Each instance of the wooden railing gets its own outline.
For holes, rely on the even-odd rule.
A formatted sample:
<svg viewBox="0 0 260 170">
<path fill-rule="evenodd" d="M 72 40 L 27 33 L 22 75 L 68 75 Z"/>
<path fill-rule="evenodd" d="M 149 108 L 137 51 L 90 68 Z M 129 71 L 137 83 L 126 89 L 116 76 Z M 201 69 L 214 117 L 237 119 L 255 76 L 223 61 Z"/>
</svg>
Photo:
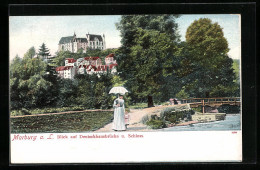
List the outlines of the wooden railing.
<svg viewBox="0 0 260 170">
<path fill-rule="evenodd" d="M 202 111 L 204 114 L 204 109 L 205 105 L 220 105 L 224 104 L 239 105 L 240 107 L 241 99 L 240 97 L 218 97 L 216 98 L 198 98 L 182 99 L 180 100 L 182 104 L 188 103 L 191 104 L 191 107 L 197 107 L 201 105 L 202 107 Z"/>
<path fill-rule="evenodd" d="M 239 102 L 240 104 L 240 97 L 217 97 L 215 98 L 196 98 L 182 99 L 180 100 L 182 104 L 187 103 L 202 103 L 204 101 L 205 104 L 216 103 L 224 103 L 222 104 L 231 102 L 234 103 Z"/>
</svg>

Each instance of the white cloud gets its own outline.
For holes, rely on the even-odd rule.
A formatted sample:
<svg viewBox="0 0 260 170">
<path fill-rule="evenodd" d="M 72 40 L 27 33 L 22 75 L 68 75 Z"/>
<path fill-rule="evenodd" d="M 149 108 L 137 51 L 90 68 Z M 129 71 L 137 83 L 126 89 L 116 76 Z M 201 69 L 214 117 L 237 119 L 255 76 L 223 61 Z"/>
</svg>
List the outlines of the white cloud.
<svg viewBox="0 0 260 170">
<path fill-rule="evenodd" d="M 233 59 L 241 59 L 241 48 L 242 47 L 238 46 L 234 48 L 233 48 L 228 52 L 228 56 Z"/>
</svg>

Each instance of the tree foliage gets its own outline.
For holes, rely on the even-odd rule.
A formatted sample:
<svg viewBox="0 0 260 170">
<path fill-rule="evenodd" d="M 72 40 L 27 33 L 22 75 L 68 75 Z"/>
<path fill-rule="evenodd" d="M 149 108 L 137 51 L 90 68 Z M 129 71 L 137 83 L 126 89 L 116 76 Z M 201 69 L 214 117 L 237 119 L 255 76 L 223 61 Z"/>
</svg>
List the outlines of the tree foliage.
<svg viewBox="0 0 260 170">
<path fill-rule="evenodd" d="M 38 58 L 32 58 L 33 51 L 34 51 L 32 46 L 25 54 L 23 59 L 19 58 L 18 56 L 14 58 L 15 59 L 11 62 L 10 69 L 10 87 L 11 95 L 10 93 L 11 101 L 11 107 L 15 109 L 16 108 L 26 107 L 28 108 L 38 106 L 40 103 L 44 105 L 47 102 L 44 102 L 45 98 L 44 94 L 49 91 L 49 87 L 50 88 L 52 84 L 44 79 L 43 76 L 45 73 L 46 66 L 47 66 L 45 62 Z"/>
<path fill-rule="evenodd" d="M 148 97 L 148 105 L 152 107 L 153 103 L 152 96 L 156 96 L 160 95 L 159 90 L 164 83 L 164 78 L 173 74 L 175 52 L 178 51 L 177 47 L 178 35 L 176 31 L 177 27 L 175 20 L 176 16 L 170 15 L 131 15 L 127 16 L 122 16 L 121 21 L 117 24 L 117 28 L 121 33 L 122 41 L 121 39 L 122 46 L 118 52 L 119 71 L 123 80 L 127 80 L 126 85 L 131 91 L 131 98 L 136 102 L 144 99 Z"/>
<path fill-rule="evenodd" d="M 39 48 L 39 51 L 37 55 L 42 59 L 49 59 L 47 58 L 51 55 L 50 54 L 49 50 L 46 46 L 44 42 Z"/>
<path fill-rule="evenodd" d="M 112 107 L 112 102 L 113 96 L 108 93 L 112 86 L 121 81 L 120 79 L 113 79 L 113 75 L 109 73 L 100 76 L 94 75 L 76 75 L 74 80 L 68 79 L 62 79 L 58 77 L 55 68 L 57 66 L 48 64 L 39 58 L 33 58 L 29 57 L 33 48 L 30 48 L 24 56 L 23 58 L 15 57 L 12 61 L 10 67 L 10 86 L 11 108 L 12 110 L 25 108 L 27 109 L 47 107 L 81 106 L 91 109 L 108 108 Z M 60 51 L 57 55 L 53 63 L 64 65 L 63 59 L 67 58 L 71 58 L 71 53 L 66 51 Z M 79 57 L 79 55 L 85 56 L 86 54 L 75 53 L 72 57 Z M 107 55 L 104 51 L 105 56 Z"/>
<path fill-rule="evenodd" d="M 74 103 L 78 105 L 81 105 L 85 107 L 93 109 L 94 108 L 101 108 L 105 109 L 106 108 L 110 108 L 112 105 L 112 97 L 109 93 L 109 90 L 112 88 L 113 84 L 113 80 L 112 82 L 113 76 L 110 74 L 106 74 L 98 76 L 94 74 L 92 75 L 78 75 L 76 76 L 74 81 L 77 82 L 77 89 L 74 94 L 76 94 L 75 102 Z"/>
<path fill-rule="evenodd" d="M 57 66 L 56 67 L 60 66 L 64 66 L 65 64 L 65 59 L 68 58 L 72 58 L 71 55 L 72 57 L 72 53 L 69 51 L 60 51 L 56 53 L 53 60 L 53 66 Z"/>
<path fill-rule="evenodd" d="M 186 42 L 180 42 L 175 19 L 179 16 L 169 15 L 126 15 L 121 17 L 120 22 L 116 25 L 121 34 L 121 40 L 122 46 L 118 49 L 108 49 L 104 50 L 96 49 L 88 49 L 85 54 L 81 49 L 76 53 L 72 53 L 68 51 L 60 51 L 56 53 L 51 64 L 46 63 L 42 60 L 50 56 L 49 51 L 44 43 L 41 46 L 37 55 L 42 57 L 33 58 L 36 53 L 34 47 L 31 47 L 25 54 L 23 58 L 15 57 L 10 64 L 10 87 L 11 109 L 51 107 L 76 106 L 80 106 L 91 109 L 110 108 L 113 100 L 115 96 L 108 94 L 110 89 L 115 86 L 125 86 L 130 92 L 127 97 L 132 103 L 148 101 L 148 106 L 153 106 L 153 101 L 162 102 L 174 97 L 180 98 L 197 97 L 224 97 L 239 96 L 240 81 L 239 76 L 239 63 L 234 61 L 227 56 L 228 48 L 228 44 L 221 27 L 217 23 L 213 23 L 210 19 L 203 18 L 195 21 L 188 27 L 186 34 Z M 64 66 L 66 58 L 72 58 L 76 59 L 91 56 L 99 56 L 104 61 L 106 56 L 115 52 L 118 65 L 118 75 L 112 75 L 108 73 L 100 76 L 83 74 L 81 75 L 76 75 L 74 80 L 58 78 L 55 69 L 58 66 Z M 126 99 L 126 103 L 130 102 Z"/>
<path fill-rule="evenodd" d="M 32 47 L 25 53 L 24 58 L 27 59 L 27 58 L 31 59 L 36 55 L 36 51 L 34 47 Z"/>
<path fill-rule="evenodd" d="M 186 69 L 181 71 L 186 74 L 183 75 L 183 79 L 186 85 L 185 87 L 191 96 L 198 97 L 209 97 L 209 95 L 214 96 L 224 96 L 228 94 L 224 91 L 219 91 L 217 95 L 211 91 L 216 91 L 221 86 L 226 87 L 234 86 L 233 81 L 235 77 L 232 67 L 233 60 L 227 56 L 227 52 L 229 51 L 228 46 L 227 40 L 224 36 L 222 29 L 218 23 L 213 23 L 210 19 L 203 18 L 194 21 L 188 28 L 186 34 L 186 40 L 187 44 L 186 49 L 188 50 L 185 59 L 181 62 L 183 62 L 187 65 Z"/>
</svg>

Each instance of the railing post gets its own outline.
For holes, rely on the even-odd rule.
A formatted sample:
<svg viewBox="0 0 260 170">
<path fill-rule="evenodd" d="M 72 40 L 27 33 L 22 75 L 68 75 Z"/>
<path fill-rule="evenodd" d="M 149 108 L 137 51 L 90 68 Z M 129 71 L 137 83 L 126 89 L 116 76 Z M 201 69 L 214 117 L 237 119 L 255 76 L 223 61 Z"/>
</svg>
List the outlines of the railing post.
<svg viewBox="0 0 260 170">
<path fill-rule="evenodd" d="M 206 112 L 205 111 L 204 108 L 204 99 L 201 100 L 202 104 L 202 113 Z"/>
</svg>

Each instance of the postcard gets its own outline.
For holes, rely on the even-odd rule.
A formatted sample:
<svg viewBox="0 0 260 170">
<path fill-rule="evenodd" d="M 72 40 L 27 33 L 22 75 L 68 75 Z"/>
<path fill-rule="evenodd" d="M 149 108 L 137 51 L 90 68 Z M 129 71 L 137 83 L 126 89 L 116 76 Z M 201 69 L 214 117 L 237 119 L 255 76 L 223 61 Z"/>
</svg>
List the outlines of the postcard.
<svg viewBox="0 0 260 170">
<path fill-rule="evenodd" d="M 242 162 L 242 123 L 241 64 L 241 14 L 182 14 L 178 15 L 162 14 L 153 14 L 131 15 L 88 15 L 46 16 L 9 16 L 9 40 L 10 103 L 10 128 L 11 164 L 64 163 L 106 163 L 205 162 Z"/>
</svg>

